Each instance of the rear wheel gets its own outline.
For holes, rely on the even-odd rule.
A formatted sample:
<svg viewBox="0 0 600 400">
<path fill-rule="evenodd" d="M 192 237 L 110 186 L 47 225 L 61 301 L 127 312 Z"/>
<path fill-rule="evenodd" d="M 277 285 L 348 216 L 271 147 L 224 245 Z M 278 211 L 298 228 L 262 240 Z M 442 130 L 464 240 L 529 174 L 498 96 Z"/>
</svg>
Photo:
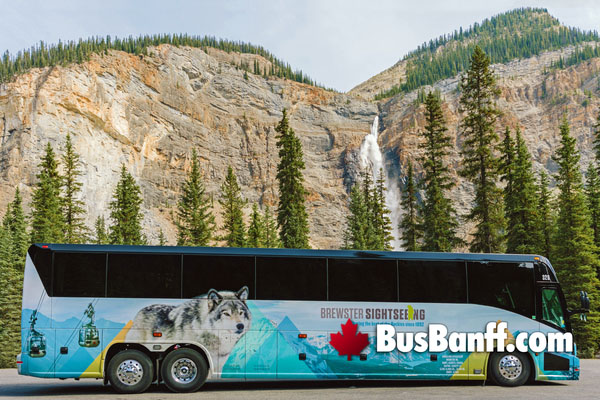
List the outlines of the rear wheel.
<svg viewBox="0 0 600 400">
<path fill-rule="evenodd" d="M 531 369 L 529 361 L 525 354 L 516 352 L 504 352 L 502 353 L 495 353 L 491 354 L 489 362 L 489 372 L 493 381 L 499 385 L 504 386 L 519 386 L 527 382 L 531 373 Z"/>
<path fill-rule="evenodd" d="M 192 392 L 196 391 L 205 383 L 208 373 L 208 367 L 205 359 L 195 350 L 188 348 L 179 348 L 168 354 L 162 362 L 161 371 L 161 375 L 164 382 L 169 389 L 174 392 Z"/>
<path fill-rule="evenodd" d="M 118 353 L 109 361 L 107 374 L 111 385 L 118 393 L 132 394 L 144 392 L 150 385 L 153 379 L 153 367 L 151 359 L 143 352 L 136 350 L 126 350 Z"/>
</svg>

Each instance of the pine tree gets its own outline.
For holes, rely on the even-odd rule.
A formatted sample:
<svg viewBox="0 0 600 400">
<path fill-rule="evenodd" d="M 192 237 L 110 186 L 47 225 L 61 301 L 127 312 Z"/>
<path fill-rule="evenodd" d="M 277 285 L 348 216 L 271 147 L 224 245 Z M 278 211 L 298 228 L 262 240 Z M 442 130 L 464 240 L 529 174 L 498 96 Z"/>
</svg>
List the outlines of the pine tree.
<svg viewBox="0 0 600 400">
<path fill-rule="evenodd" d="M 373 176 L 373 172 L 370 167 L 366 170 L 361 172 L 362 182 L 363 201 L 366 207 L 367 216 L 367 220 L 364 226 L 364 231 L 363 235 L 366 241 L 366 245 L 365 249 L 369 250 L 373 250 L 377 248 L 379 242 L 376 229 L 376 223 L 373 216 L 376 214 L 377 202 L 375 195 L 375 188 L 372 176 Z"/>
<path fill-rule="evenodd" d="M 519 128 L 516 129 L 516 148 L 509 174 L 511 181 L 512 191 L 508 193 L 510 201 L 506 201 L 505 206 L 508 223 L 507 230 L 507 253 L 523 253 L 528 254 L 535 253 L 539 250 L 540 236 L 539 226 L 540 218 L 538 212 L 539 207 L 534 176 L 532 168 L 531 158 Z"/>
<path fill-rule="evenodd" d="M 0 368 L 6 368 L 13 367 L 15 358 L 20 348 L 20 326 L 21 302 L 24 260 L 25 253 L 20 248 L 24 244 L 19 242 L 26 238 L 26 226 L 24 222 L 24 216 L 22 212 L 20 195 L 17 189 L 13 202 L 9 204 L 0 226 L 0 322 Z M 22 227 L 19 221 L 23 222 Z"/>
<path fill-rule="evenodd" d="M 201 177 L 196 151 L 194 149 L 192 153 L 192 160 L 191 169 L 187 179 L 183 184 L 181 197 L 178 203 L 177 214 L 175 221 L 178 231 L 177 246 L 207 246 L 213 237 L 215 226 L 215 219 L 210 209 L 211 205 L 205 191 L 205 187 Z"/>
<path fill-rule="evenodd" d="M 470 68 L 462 78 L 460 87 L 462 92 L 460 100 L 461 111 L 466 113 L 461 123 L 461 129 L 465 139 L 462 153 L 463 157 L 463 167 L 461 174 L 473 183 L 475 188 L 474 206 L 467 217 L 477 225 L 470 248 L 474 252 L 502 252 L 503 246 L 504 220 L 502 198 L 502 192 L 497 186 L 500 162 L 495 155 L 495 148 L 499 139 L 493 128 L 500 112 L 496 107 L 494 99 L 499 93 L 494 76 L 489 67 L 490 61 L 480 47 L 476 46 L 471 58 Z"/>
<path fill-rule="evenodd" d="M 594 299 L 598 293 L 599 282 L 597 276 L 597 269 L 600 263 L 596 255 L 596 249 L 593 243 L 593 233 L 590 224 L 579 165 L 580 157 L 576 147 L 576 139 L 571 136 L 568 122 L 565 115 L 560 126 L 561 143 L 554 159 L 557 163 L 559 168 L 556 177 L 559 189 L 557 227 L 553 242 L 553 264 L 564 291 L 568 308 L 572 309 L 579 308 L 579 291 L 584 290 Z M 600 336 L 600 323 L 597 312 L 599 304 L 594 304 L 587 323 L 573 319 L 573 328 L 577 345 L 582 354 L 589 356 L 596 353 Z"/>
<path fill-rule="evenodd" d="M 19 189 L 17 186 L 13 200 L 8 206 L 7 209 L 6 214 L 3 220 L 3 225 L 10 235 L 11 245 L 13 249 L 12 253 L 12 259 L 13 267 L 18 270 L 22 271 L 24 267 L 27 250 L 30 244 L 30 237 L 27 231 L 27 221 L 22 206 L 22 200 Z"/>
<path fill-rule="evenodd" d="M 406 183 L 402 195 L 402 206 L 405 211 L 399 226 L 401 233 L 402 244 L 406 251 L 419 251 L 422 234 L 420 227 L 421 225 L 421 218 L 419 214 L 419 209 L 417 199 L 417 186 L 415 181 L 412 163 L 409 161 L 407 169 Z"/>
<path fill-rule="evenodd" d="M 221 240 L 225 240 L 228 247 L 244 247 L 246 243 L 246 230 L 243 218 L 243 208 L 248 202 L 242 198 L 240 185 L 238 185 L 237 178 L 231 166 L 229 166 L 225 180 L 221 186 L 221 198 L 219 202 L 222 207 L 222 217 L 224 224 L 223 228 L 225 233 Z"/>
<path fill-rule="evenodd" d="M 510 222 L 515 206 L 514 204 L 516 195 L 517 197 L 519 192 L 515 193 L 514 187 L 514 183 L 516 151 L 515 141 L 512 139 L 509 127 L 506 127 L 504 140 L 502 146 L 502 152 L 500 168 L 501 173 L 501 180 L 505 182 L 505 186 L 503 191 L 504 195 L 504 208 L 506 220 Z"/>
<path fill-rule="evenodd" d="M 370 217 L 366 202 L 364 197 L 364 193 L 359 181 L 352 186 L 350 193 L 349 209 L 350 213 L 347 217 L 347 227 L 344 235 L 345 249 L 368 250 L 370 238 L 367 231 L 369 224 Z"/>
<path fill-rule="evenodd" d="M 140 189 L 133 177 L 127 170 L 123 163 L 121 170 L 120 179 L 116 186 L 112 201 L 110 203 L 109 207 L 111 211 L 110 216 L 112 220 L 112 224 L 109 230 L 109 240 L 111 244 L 130 245 L 139 245 L 146 244 L 146 239 L 142 232 L 141 224 L 143 217 L 141 210 L 141 206 L 143 202 Z"/>
<path fill-rule="evenodd" d="M 20 316 L 22 285 L 23 279 L 22 266 L 16 267 L 14 263 L 15 248 L 12 242 L 12 236 L 10 230 L 4 226 L 0 226 L 0 321 L 3 321 L 0 325 L 0 368 L 10 368 L 14 367 L 14 360 L 21 347 L 20 344 Z"/>
<path fill-rule="evenodd" d="M 371 217 L 374 224 L 376 243 L 373 250 L 383 250 L 388 251 L 393 249 L 391 242 L 394 238 L 391 233 L 392 231 L 391 220 L 389 216 L 390 212 L 385 203 L 385 195 L 386 191 L 384 174 L 381 168 L 373 192 L 374 206 L 373 213 Z"/>
<path fill-rule="evenodd" d="M 54 152 L 51 145 L 47 143 L 45 154 L 39 166 L 40 170 L 37 176 L 38 181 L 34 189 L 33 193 L 31 217 L 31 241 L 34 243 L 62 243 L 64 240 L 64 230 L 65 225 L 62 210 L 62 201 L 60 195 L 60 190 L 62 183 L 58 171 Z"/>
<path fill-rule="evenodd" d="M 425 129 L 422 133 L 424 140 L 418 147 L 424 150 L 424 155 L 420 159 L 423 164 L 424 174 L 423 182 L 424 188 L 424 196 L 422 209 L 423 219 L 423 242 L 422 251 L 450 252 L 456 246 L 463 242 L 458 238 L 456 233 L 458 226 L 455 210 L 450 199 L 448 198 L 447 193 L 454 185 L 453 181 L 449 174 L 449 169 L 446 163 L 450 149 L 452 145 L 450 137 L 446 134 L 447 128 L 441 105 L 441 98 L 430 91 L 425 99 L 426 110 L 425 114 L 426 122 Z"/>
<path fill-rule="evenodd" d="M 264 240 L 263 244 L 265 248 L 281 248 L 282 246 L 280 239 L 280 235 L 278 229 L 277 220 L 271 213 L 270 207 L 267 205 L 265 208 L 262 218 L 264 226 Z"/>
<path fill-rule="evenodd" d="M 252 212 L 250 217 L 250 221 L 247 234 L 247 246 L 253 248 L 257 248 L 264 247 L 265 237 L 265 229 L 263 220 L 262 216 L 259 211 L 258 206 L 255 202 L 252 208 Z"/>
<path fill-rule="evenodd" d="M 593 163 L 589 165 L 587 172 L 587 177 L 585 191 L 587 199 L 587 206 L 589 211 L 591 227 L 593 232 L 594 242 L 595 246 L 600 250 L 600 178 L 596 167 Z"/>
<path fill-rule="evenodd" d="M 79 155 L 74 151 L 70 134 L 67 134 L 64 152 L 62 159 L 64 167 L 63 185 L 64 189 L 63 202 L 63 212 L 65 224 L 65 243 L 84 243 L 87 239 L 88 230 L 84 222 L 85 218 L 84 202 L 77 197 L 81 191 L 82 183 L 78 180 L 81 175 L 80 166 Z"/>
<path fill-rule="evenodd" d="M 106 230 L 106 224 L 104 216 L 98 216 L 95 222 L 94 227 L 95 233 L 95 237 L 94 244 L 109 244 L 108 234 Z"/>
<path fill-rule="evenodd" d="M 308 216 L 305 205 L 305 197 L 307 193 L 304 187 L 304 179 L 302 172 L 305 167 L 301 142 L 289 124 L 286 111 L 284 108 L 282 118 L 275 130 L 277 134 L 277 146 L 279 150 L 280 161 L 277 168 L 277 177 L 279 184 L 279 201 L 277 218 L 280 231 L 281 242 L 285 248 L 309 248 L 309 233 Z"/>
<path fill-rule="evenodd" d="M 548 176 L 545 171 L 541 171 L 537 192 L 537 196 L 539 201 L 539 218 L 540 222 L 539 227 L 540 235 L 538 247 L 540 253 L 547 258 L 550 258 L 552 245 L 552 238 L 554 234 L 554 215 L 552 211 L 552 200 L 549 188 L 549 183 Z"/>
</svg>

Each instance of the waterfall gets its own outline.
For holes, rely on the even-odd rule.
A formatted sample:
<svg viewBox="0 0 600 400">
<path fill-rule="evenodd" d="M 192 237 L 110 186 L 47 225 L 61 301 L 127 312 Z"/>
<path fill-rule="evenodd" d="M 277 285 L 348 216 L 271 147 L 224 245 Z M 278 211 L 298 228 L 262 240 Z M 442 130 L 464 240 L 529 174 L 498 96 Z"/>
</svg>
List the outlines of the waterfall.
<svg viewBox="0 0 600 400">
<path fill-rule="evenodd" d="M 390 217 L 392 225 L 392 234 L 394 238 L 392 245 L 395 250 L 401 250 L 401 243 L 398 226 L 401 217 L 400 202 L 400 191 L 396 180 L 391 181 L 385 164 L 385 160 L 377 141 L 378 137 L 379 116 L 376 116 L 371 127 L 370 133 L 366 135 L 360 147 L 360 165 L 363 170 L 371 169 L 373 176 L 373 181 L 377 180 L 380 169 L 383 169 L 384 176 L 387 189 L 385 195 L 385 202 L 387 207 L 390 211 Z"/>
</svg>

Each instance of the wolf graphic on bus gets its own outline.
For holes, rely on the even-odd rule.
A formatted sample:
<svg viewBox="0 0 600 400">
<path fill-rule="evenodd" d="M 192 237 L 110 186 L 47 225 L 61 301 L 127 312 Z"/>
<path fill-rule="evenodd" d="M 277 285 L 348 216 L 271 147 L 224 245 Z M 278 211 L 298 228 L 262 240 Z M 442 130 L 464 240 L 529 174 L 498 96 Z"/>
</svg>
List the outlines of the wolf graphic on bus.
<svg viewBox="0 0 600 400">
<path fill-rule="evenodd" d="M 145 307 L 138 312 L 133 321 L 133 325 L 127 336 L 127 340 L 135 342 L 146 342 L 155 340 L 153 332 L 162 332 L 161 340 L 172 342 L 183 341 L 190 341 L 200 343 L 219 356 L 225 358 L 229 355 L 237 342 L 250 328 L 252 316 L 246 303 L 249 291 L 246 285 L 236 292 L 230 291 L 218 291 L 211 289 L 207 294 L 187 301 L 177 306 L 173 305 L 156 304 Z M 220 331 L 232 335 L 231 339 L 223 343 L 216 333 Z"/>
</svg>

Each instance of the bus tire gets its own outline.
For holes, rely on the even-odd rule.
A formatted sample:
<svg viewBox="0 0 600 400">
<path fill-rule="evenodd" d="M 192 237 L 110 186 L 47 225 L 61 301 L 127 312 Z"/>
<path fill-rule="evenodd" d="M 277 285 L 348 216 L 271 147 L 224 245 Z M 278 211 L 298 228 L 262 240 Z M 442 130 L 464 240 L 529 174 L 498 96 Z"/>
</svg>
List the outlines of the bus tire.
<svg viewBox="0 0 600 400">
<path fill-rule="evenodd" d="M 171 391 L 175 392 L 184 393 L 197 391 L 206 381 L 208 373 L 208 366 L 204 357 L 194 350 L 189 348 L 178 348 L 169 353 L 162 362 L 161 369 L 161 376 L 165 384 Z"/>
<path fill-rule="evenodd" d="M 110 360 L 108 367 L 108 379 L 112 387 L 119 393 L 128 394 L 141 393 L 148 389 L 152 382 L 154 373 L 152 361 L 148 355 L 138 350 L 127 349 L 118 353 Z"/>
<path fill-rule="evenodd" d="M 489 371 L 491 379 L 497 384 L 501 386 L 507 386 L 512 387 L 522 385 L 527 382 L 531 373 L 531 366 L 527 355 L 517 352 L 502 352 L 500 353 L 491 353 L 489 361 Z"/>
</svg>

